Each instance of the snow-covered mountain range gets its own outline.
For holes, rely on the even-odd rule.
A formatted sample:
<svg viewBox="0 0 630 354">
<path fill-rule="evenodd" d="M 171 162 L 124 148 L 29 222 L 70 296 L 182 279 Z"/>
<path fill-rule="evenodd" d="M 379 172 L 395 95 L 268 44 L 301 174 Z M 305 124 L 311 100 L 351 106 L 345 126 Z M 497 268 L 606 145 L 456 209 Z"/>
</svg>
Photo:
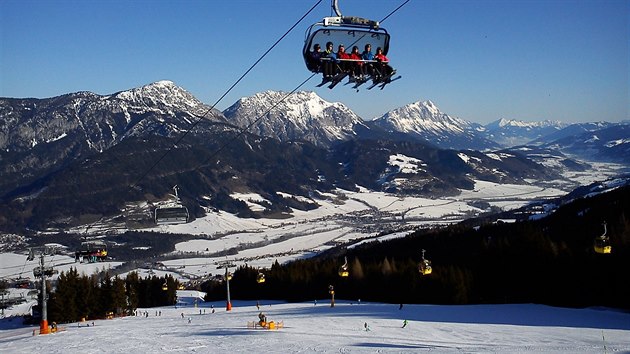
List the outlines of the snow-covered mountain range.
<svg viewBox="0 0 630 354">
<path fill-rule="evenodd" d="M 105 199 L 113 203 L 92 213 L 107 213 L 131 198 L 160 199 L 175 183 L 181 186 L 181 195 L 197 204 L 199 213 L 210 207 L 238 212 L 246 209 L 245 204 L 230 197 L 230 193 L 259 193 L 272 202 L 264 212 L 281 212 L 289 207 L 310 208 L 315 206 L 280 195 L 309 196 L 341 186 L 351 189 L 358 185 L 381 191 L 431 195 L 450 194 L 472 187 L 475 178 L 496 182 L 522 183 L 526 180 L 549 180 L 557 177 L 558 170 L 550 170 L 542 164 L 540 153 L 534 159 L 521 152 L 533 150 L 491 151 L 501 145 L 488 138 L 487 132 L 525 140 L 542 135 L 542 129 L 550 129 L 559 134 L 556 123 L 530 124 L 506 121 L 485 127 L 444 113 L 431 101 L 419 101 L 394 110 L 373 121 L 364 121 L 343 104 L 327 102 L 313 92 L 297 92 L 289 95 L 283 92 L 267 91 L 243 98 L 223 112 L 212 109 L 169 80 L 108 95 L 81 92 L 43 99 L 0 98 L 0 198 L 13 206 L 3 209 L 8 213 L 24 213 L 25 223 L 33 216 L 28 210 L 41 203 L 40 210 L 50 211 L 55 202 L 70 192 L 77 201 L 67 213 L 85 213 L 83 204 Z M 565 134 L 562 141 L 536 140 L 548 151 L 555 150 L 552 158 L 562 161 L 561 168 L 584 167 L 561 155 L 562 150 L 608 161 L 627 161 L 629 141 L 627 129 L 610 129 L 604 134 L 589 130 L 598 139 Z M 57 206 L 55 219 L 63 220 L 63 208 Z M 127 189 L 141 180 L 143 188 Z M 587 149 L 579 149 L 587 140 L 592 142 Z M 154 176 L 147 175 L 147 170 L 154 171 Z"/>
<path fill-rule="evenodd" d="M 89 149 L 102 151 L 130 136 L 139 136 L 147 134 L 172 135 L 188 129 L 202 114 L 209 120 L 222 120 L 223 116 L 216 110 L 209 112 L 210 108 L 202 103 L 182 88 L 169 81 L 160 81 L 145 86 L 104 96 L 89 92 L 79 92 L 46 99 L 26 99 L 0 98 L 0 149 L 9 152 L 17 152 L 33 149 L 39 144 L 48 144 L 67 138 L 84 141 Z"/>
</svg>

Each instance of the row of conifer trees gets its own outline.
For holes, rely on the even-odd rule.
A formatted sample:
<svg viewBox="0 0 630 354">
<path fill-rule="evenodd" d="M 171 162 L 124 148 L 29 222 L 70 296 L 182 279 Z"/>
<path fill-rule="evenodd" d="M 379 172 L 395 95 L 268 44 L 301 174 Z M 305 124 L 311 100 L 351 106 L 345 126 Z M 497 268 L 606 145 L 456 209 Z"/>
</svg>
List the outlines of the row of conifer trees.
<svg viewBox="0 0 630 354">
<path fill-rule="evenodd" d="M 126 277 L 112 276 L 106 271 L 91 275 L 79 274 L 76 268 L 72 268 L 68 271 L 60 273 L 55 290 L 50 294 L 48 304 L 48 318 L 49 322 L 65 323 L 116 316 L 131 315 L 138 308 L 173 305 L 176 301 L 177 282 L 172 276 L 140 278 L 137 272 L 128 273 Z"/>
</svg>

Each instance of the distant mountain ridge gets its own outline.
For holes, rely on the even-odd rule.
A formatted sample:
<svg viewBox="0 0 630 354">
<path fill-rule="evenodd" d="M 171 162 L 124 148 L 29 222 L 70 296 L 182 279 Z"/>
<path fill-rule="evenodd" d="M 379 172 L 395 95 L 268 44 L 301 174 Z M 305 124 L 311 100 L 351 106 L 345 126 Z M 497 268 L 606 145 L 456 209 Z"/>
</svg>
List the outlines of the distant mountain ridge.
<svg viewBox="0 0 630 354">
<path fill-rule="evenodd" d="M 589 158 L 590 160 L 622 163 L 630 165 L 630 124 L 619 124 L 592 131 L 586 131 L 580 134 L 567 136 L 542 145 L 547 148 L 559 150 L 571 154 Z"/>
<path fill-rule="evenodd" d="M 485 132 L 487 137 L 505 147 L 528 144 L 533 141 L 553 134 L 568 126 L 562 122 L 546 120 L 538 122 L 527 122 L 503 118 L 485 125 Z"/>
</svg>

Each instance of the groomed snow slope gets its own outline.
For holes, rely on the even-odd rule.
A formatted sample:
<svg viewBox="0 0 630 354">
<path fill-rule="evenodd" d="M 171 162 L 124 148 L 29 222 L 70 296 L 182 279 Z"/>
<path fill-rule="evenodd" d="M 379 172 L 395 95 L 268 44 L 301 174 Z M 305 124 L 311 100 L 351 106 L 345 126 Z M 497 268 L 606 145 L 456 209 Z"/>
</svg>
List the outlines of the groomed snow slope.
<svg viewBox="0 0 630 354">
<path fill-rule="evenodd" d="M 225 312 L 224 303 L 202 303 L 198 309 L 192 306 L 147 309 L 148 317 L 138 316 L 91 322 L 67 324 L 65 331 L 50 335 L 32 336 L 33 327 L 0 330 L 0 350 L 4 353 L 155 353 L 159 352 L 242 353 L 287 353 L 306 352 L 329 353 L 397 353 L 422 352 L 449 353 L 456 352 L 477 353 L 496 352 L 585 353 L 630 352 L 630 314 L 611 310 L 597 309 L 568 309 L 529 304 L 460 306 L 405 305 L 401 310 L 396 304 L 338 302 L 332 309 L 325 299 L 316 303 L 270 304 L 262 302 L 260 311 L 264 311 L 269 321 L 283 322 L 285 327 L 277 330 L 247 329 L 247 321 L 257 321 L 259 311 L 254 302 L 234 302 L 232 312 Z M 405 319 L 409 321 L 406 328 L 401 328 Z M 211 305 L 215 307 L 216 313 L 211 313 Z M 366 322 L 370 330 L 363 329 Z M 156 316 L 156 311 L 161 311 L 161 316 Z"/>
</svg>

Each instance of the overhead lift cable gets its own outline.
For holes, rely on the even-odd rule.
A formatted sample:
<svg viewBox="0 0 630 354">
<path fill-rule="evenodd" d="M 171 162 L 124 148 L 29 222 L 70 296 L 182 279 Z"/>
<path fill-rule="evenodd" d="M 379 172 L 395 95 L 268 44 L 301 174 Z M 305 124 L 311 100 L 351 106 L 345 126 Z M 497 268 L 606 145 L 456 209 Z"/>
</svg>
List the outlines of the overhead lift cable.
<svg viewBox="0 0 630 354">
<path fill-rule="evenodd" d="M 253 64 L 237 79 L 215 103 L 207 109 L 205 113 L 196 117 L 198 118 L 180 137 L 162 156 L 151 165 L 131 187 L 132 188 L 136 188 L 141 181 L 177 146 L 214 108 L 221 101 L 231 92 L 234 87 L 242 81 L 245 76 L 249 74 L 258 63 L 272 50 L 311 12 L 324 0 L 319 0 L 292 26 Z"/>
<path fill-rule="evenodd" d="M 223 144 L 213 153 L 200 164 L 195 170 L 199 170 L 203 166 L 208 163 L 208 161 L 217 155 L 231 143 L 242 135 L 274 109 L 283 102 L 291 95 L 301 88 L 305 84 L 318 73 L 313 73 L 301 83 L 297 86 L 290 92 L 285 95 L 273 105 L 268 109 L 257 117 L 249 124 L 245 127 L 240 130 L 234 137 Z M 407 0 L 404 2 L 382 19 L 380 22 L 384 21 L 410 1 L 411 0 Z M 322 1 L 319 1 L 314 7 L 310 9 L 309 12 L 313 10 L 313 8 L 318 5 Z M 299 20 L 301 21 L 306 15 Z M 294 25 L 291 29 L 292 29 L 296 26 Z"/>
<path fill-rule="evenodd" d="M 236 80 L 216 102 L 201 115 L 195 115 L 198 119 L 182 135 L 159 159 L 155 161 L 130 188 L 136 188 L 141 181 L 186 137 L 214 108 L 221 101 L 228 95 L 237 84 L 241 82 L 244 77 L 252 71 L 254 67 L 294 29 L 298 24 L 320 4 L 324 0 L 319 0 L 295 23 L 248 69 Z M 268 113 L 301 87 L 312 78 L 316 74 L 312 74 L 288 94 L 283 97 L 267 111 L 259 116 L 251 123 L 234 136 L 233 138 L 224 144 L 214 153 L 199 166 L 196 170 L 214 156 L 215 156 L 234 140 L 241 136 Z M 381 20 L 383 22 L 409 2 L 411 0 L 406 0 Z"/>
</svg>

